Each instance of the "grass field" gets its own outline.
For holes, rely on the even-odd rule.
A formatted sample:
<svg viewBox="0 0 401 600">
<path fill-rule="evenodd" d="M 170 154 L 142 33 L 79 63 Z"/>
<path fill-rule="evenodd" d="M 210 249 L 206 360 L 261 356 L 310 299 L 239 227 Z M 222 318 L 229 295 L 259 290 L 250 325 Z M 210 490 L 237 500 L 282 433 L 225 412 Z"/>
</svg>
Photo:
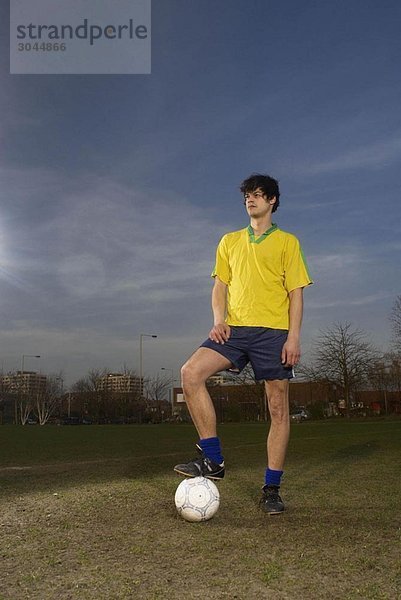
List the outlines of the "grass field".
<svg viewBox="0 0 401 600">
<path fill-rule="evenodd" d="M 216 516 L 207 523 L 189 524 L 176 515 L 173 498 L 180 479 L 171 471 L 174 464 L 193 457 L 194 429 L 188 425 L 40 427 L 0 427 L 0 600 L 46 599 L 188 599 L 204 597 L 214 599 L 401 599 L 401 421 L 341 421 L 293 424 L 282 494 L 288 508 L 283 515 L 270 517 L 260 513 L 257 505 L 265 467 L 264 452 L 266 428 L 264 424 L 225 424 L 221 428 L 228 474 L 220 484 L 221 506 Z"/>
</svg>

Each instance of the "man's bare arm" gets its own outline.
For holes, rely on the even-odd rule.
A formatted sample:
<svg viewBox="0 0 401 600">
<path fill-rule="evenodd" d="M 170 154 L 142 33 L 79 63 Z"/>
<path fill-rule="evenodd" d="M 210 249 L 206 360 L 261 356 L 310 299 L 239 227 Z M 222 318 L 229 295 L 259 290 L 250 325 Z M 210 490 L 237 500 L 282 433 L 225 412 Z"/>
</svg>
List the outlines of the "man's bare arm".
<svg viewBox="0 0 401 600">
<path fill-rule="evenodd" d="M 214 321 L 214 325 L 209 334 L 209 338 L 218 343 L 224 344 L 224 342 L 228 340 L 230 336 L 230 328 L 225 321 L 226 316 L 227 298 L 227 285 L 223 283 L 216 275 L 212 292 L 212 308 Z"/>
<path fill-rule="evenodd" d="M 287 340 L 283 347 L 281 359 L 286 366 L 292 366 L 297 364 L 300 359 L 300 336 L 303 312 L 303 288 L 299 288 L 292 290 L 289 294 L 290 305 L 289 312 L 289 322 L 290 322 Z"/>
</svg>

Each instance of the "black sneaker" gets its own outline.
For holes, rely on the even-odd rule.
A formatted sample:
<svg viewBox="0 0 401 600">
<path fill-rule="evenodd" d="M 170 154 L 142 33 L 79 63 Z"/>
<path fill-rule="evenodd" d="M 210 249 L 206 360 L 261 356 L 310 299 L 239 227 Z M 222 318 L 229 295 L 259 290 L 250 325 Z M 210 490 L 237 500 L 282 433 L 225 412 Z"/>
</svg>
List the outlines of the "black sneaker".
<svg viewBox="0 0 401 600">
<path fill-rule="evenodd" d="M 219 480 L 223 479 L 225 472 L 224 462 L 221 464 L 216 463 L 205 456 L 200 447 L 196 445 L 197 450 L 201 455 L 198 459 L 194 459 L 187 463 L 175 465 L 174 469 L 177 473 L 186 477 L 197 477 L 201 476 L 213 480 Z"/>
<path fill-rule="evenodd" d="M 265 485 L 262 489 L 262 497 L 260 500 L 260 506 L 263 511 L 270 515 L 279 514 L 283 512 L 285 507 L 283 502 L 279 494 L 279 486 L 271 485 Z"/>
</svg>

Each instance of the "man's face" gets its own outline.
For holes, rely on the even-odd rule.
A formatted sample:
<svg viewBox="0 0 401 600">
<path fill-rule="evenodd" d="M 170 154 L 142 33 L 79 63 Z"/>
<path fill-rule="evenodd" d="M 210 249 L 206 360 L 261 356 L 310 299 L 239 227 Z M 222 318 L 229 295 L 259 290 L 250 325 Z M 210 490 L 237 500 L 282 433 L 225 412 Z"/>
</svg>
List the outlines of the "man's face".
<svg viewBox="0 0 401 600">
<path fill-rule="evenodd" d="M 275 197 L 268 199 L 260 187 L 255 190 L 250 192 L 246 192 L 244 195 L 244 200 L 247 212 L 250 217 L 263 217 L 271 212 L 275 202 Z"/>
</svg>

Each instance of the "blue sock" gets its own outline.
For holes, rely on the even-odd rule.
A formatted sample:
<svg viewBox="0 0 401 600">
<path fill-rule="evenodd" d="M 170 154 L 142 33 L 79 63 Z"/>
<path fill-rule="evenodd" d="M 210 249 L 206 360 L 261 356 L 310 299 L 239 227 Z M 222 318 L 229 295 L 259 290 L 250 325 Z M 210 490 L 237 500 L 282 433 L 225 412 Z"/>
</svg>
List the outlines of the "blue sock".
<svg viewBox="0 0 401 600">
<path fill-rule="evenodd" d="M 282 478 L 283 472 L 284 471 L 275 470 L 269 469 L 271 468 L 266 468 L 265 477 L 265 485 L 271 485 L 280 486 L 281 476 Z"/>
<path fill-rule="evenodd" d="M 200 439 L 199 444 L 206 457 L 215 462 L 219 464 L 223 463 L 224 459 L 221 452 L 220 439 L 217 437 L 211 437 L 213 438 Z"/>
</svg>

